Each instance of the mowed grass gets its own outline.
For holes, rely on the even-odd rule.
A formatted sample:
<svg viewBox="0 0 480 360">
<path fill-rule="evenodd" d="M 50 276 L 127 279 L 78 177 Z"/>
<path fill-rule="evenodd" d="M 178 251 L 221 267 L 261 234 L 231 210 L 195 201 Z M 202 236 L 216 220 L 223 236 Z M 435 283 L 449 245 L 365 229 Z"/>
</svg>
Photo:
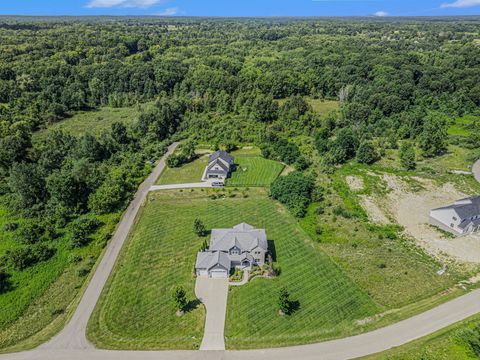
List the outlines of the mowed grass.
<svg viewBox="0 0 480 360">
<path fill-rule="evenodd" d="M 316 249 L 291 215 L 281 206 L 268 198 L 266 190 L 258 188 L 249 190 L 246 198 L 234 191 L 235 197 L 212 200 L 207 195 L 213 193 L 228 193 L 222 190 L 166 191 L 152 193 L 125 250 L 89 325 L 89 336 L 98 346 L 113 348 L 157 349 L 197 348 L 203 335 L 204 312 L 202 306 L 181 318 L 176 317 L 170 301 L 171 291 L 175 285 L 183 285 L 187 290 L 189 300 L 193 298 L 194 281 L 192 274 L 196 254 L 203 240 L 196 237 L 192 229 L 194 218 L 201 217 L 208 229 L 233 226 L 244 221 L 258 227 L 266 228 L 269 240 L 273 241 L 277 262 L 283 271 L 277 279 L 256 279 L 246 286 L 230 289 L 225 334 L 228 348 L 245 348 L 299 344 L 348 333 L 355 329 L 354 321 L 375 313 L 378 307 L 339 270 L 324 253 Z M 298 301 L 299 307 L 293 316 L 278 317 L 277 293 L 283 285 L 291 292 L 293 300 Z"/>
<path fill-rule="evenodd" d="M 203 173 L 208 163 L 208 155 L 204 155 L 199 158 L 178 168 L 172 168 L 166 167 L 162 173 L 159 177 L 156 183 L 157 185 L 190 183 L 201 182 Z"/>
<path fill-rule="evenodd" d="M 355 320 L 362 319 L 376 312 L 378 308 L 374 302 L 343 274 L 333 262 L 319 249 L 300 227 L 295 219 L 279 204 L 260 195 L 242 202 L 244 206 L 235 206 L 242 214 L 241 219 L 258 227 L 266 228 L 268 238 L 274 245 L 277 265 L 281 268 L 281 275 L 274 279 L 256 279 L 242 287 L 230 288 L 225 333 L 227 346 L 232 349 L 270 347 L 309 343 L 329 338 L 351 334 L 356 329 Z M 278 316 L 278 291 L 283 287 L 287 288 L 293 301 L 297 302 L 298 308 L 292 316 Z M 220 203 L 220 218 L 230 226 L 234 221 L 228 204 Z"/>
<path fill-rule="evenodd" d="M 160 193 L 151 194 L 148 201 L 132 231 L 115 269 L 113 277 L 109 281 L 89 323 L 88 335 L 97 346 L 109 348 L 134 349 L 197 349 L 203 336 L 204 318 L 204 306 L 197 306 L 181 317 L 176 316 L 172 300 L 172 292 L 176 286 L 182 286 L 187 292 L 188 301 L 195 301 L 193 270 L 197 253 L 203 240 L 194 235 L 192 228 L 194 219 L 199 215 L 198 211 L 202 204 L 206 207 L 207 202 L 204 198 L 199 204 L 190 204 L 190 198 L 173 197 L 168 191 L 163 197 Z"/>
<path fill-rule="evenodd" d="M 88 132 L 98 136 L 103 130 L 109 130 L 114 122 L 131 123 L 136 119 L 139 114 L 139 110 L 137 106 L 120 108 L 104 107 L 95 110 L 78 112 L 71 117 L 49 126 L 35 133 L 34 137 L 39 139 L 43 138 L 51 131 L 55 129 L 60 129 L 75 136 L 79 136 Z"/>
<path fill-rule="evenodd" d="M 227 186 L 263 186 L 261 187 L 269 186 L 280 174 L 284 170 L 284 165 L 276 161 L 266 159 L 259 156 L 243 156 L 239 155 L 235 157 L 236 168 L 226 183 Z"/>
</svg>

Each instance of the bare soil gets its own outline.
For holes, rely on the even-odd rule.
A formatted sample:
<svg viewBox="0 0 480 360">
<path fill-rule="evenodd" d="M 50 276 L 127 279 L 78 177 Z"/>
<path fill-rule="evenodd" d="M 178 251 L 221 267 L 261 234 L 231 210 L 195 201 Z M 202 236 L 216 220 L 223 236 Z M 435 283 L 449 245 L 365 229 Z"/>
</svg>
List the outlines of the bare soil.
<svg viewBox="0 0 480 360">
<path fill-rule="evenodd" d="M 428 179 L 415 178 L 415 180 L 421 182 L 423 190 L 412 192 L 407 184 L 398 177 L 391 175 L 384 175 L 383 179 L 390 191 L 387 197 L 386 207 L 396 222 L 405 228 L 405 232 L 416 240 L 417 244 L 430 254 L 443 261 L 448 262 L 453 260 L 457 262 L 480 264 L 480 234 L 473 234 L 468 236 L 453 238 L 448 238 L 429 224 L 429 213 L 431 209 L 447 205 L 459 199 L 466 197 L 467 195 L 459 191 L 450 182 L 441 186 Z"/>
<path fill-rule="evenodd" d="M 364 189 L 364 182 L 362 178 L 357 176 L 348 176 L 345 178 L 350 190 L 355 191 L 360 191 Z"/>
</svg>

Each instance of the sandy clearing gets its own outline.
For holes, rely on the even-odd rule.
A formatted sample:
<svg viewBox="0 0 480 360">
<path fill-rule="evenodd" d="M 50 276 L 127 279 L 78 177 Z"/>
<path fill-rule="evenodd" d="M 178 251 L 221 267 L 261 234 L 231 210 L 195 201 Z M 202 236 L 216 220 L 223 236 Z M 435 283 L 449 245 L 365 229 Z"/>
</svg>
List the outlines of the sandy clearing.
<svg viewBox="0 0 480 360">
<path fill-rule="evenodd" d="M 346 178 L 345 179 L 351 191 L 360 191 L 364 189 L 364 183 L 363 178 L 362 178 L 358 176 L 346 176 Z"/>
<path fill-rule="evenodd" d="M 366 196 L 360 196 L 360 201 L 361 205 L 366 212 L 367 212 L 369 220 L 372 222 L 385 225 L 385 224 L 389 224 L 391 223 L 384 213 L 378 206 L 372 197 Z"/>
<path fill-rule="evenodd" d="M 383 178 L 392 191 L 387 195 L 388 200 L 387 202 L 388 210 L 398 223 L 405 228 L 406 233 L 413 237 L 419 245 L 429 253 L 442 261 L 449 261 L 453 260 L 465 263 L 480 263 L 480 234 L 474 234 L 467 236 L 455 238 L 447 238 L 433 227 L 428 224 L 430 210 L 434 208 L 444 206 L 468 195 L 456 190 L 454 186 L 451 182 L 438 187 L 432 180 L 416 178 L 426 189 L 416 192 L 412 192 L 408 190 L 407 184 L 398 177 L 391 175 L 384 175 Z"/>
</svg>

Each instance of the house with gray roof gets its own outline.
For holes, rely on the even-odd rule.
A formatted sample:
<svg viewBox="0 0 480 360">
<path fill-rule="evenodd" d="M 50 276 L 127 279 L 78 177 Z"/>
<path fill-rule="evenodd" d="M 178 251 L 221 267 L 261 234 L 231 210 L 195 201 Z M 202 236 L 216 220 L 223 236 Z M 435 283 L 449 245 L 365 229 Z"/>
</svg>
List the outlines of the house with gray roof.
<svg viewBox="0 0 480 360">
<path fill-rule="evenodd" d="M 466 235 L 480 230 L 480 196 L 475 196 L 456 201 L 455 203 L 448 206 L 431 210 L 430 215 L 430 223 L 438 227 L 455 235 Z"/>
<path fill-rule="evenodd" d="M 212 229 L 209 248 L 205 251 L 201 251 L 197 254 L 196 265 L 195 267 L 197 276 L 204 276 L 214 278 L 227 278 L 231 270 L 235 268 L 246 269 L 250 269 L 254 265 L 262 266 L 265 262 L 265 257 L 268 250 L 268 245 L 266 233 L 264 229 L 256 229 L 252 226 L 245 223 L 241 223 L 230 229 Z"/>
<path fill-rule="evenodd" d="M 225 151 L 223 150 L 218 150 L 209 156 L 208 164 L 205 170 L 203 178 L 205 180 L 212 179 L 216 179 L 223 180 L 227 178 L 233 170 L 234 164 L 234 157 Z"/>
</svg>

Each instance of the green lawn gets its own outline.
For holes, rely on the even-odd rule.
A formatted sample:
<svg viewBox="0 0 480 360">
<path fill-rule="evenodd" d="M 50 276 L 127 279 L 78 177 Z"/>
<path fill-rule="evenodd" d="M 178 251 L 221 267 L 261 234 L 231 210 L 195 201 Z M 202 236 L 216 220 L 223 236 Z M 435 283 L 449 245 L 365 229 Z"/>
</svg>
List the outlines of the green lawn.
<svg viewBox="0 0 480 360">
<path fill-rule="evenodd" d="M 378 309 L 375 303 L 352 283 L 330 260 L 324 253 L 318 250 L 297 224 L 296 220 L 281 206 L 268 198 L 265 189 L 250 189 L 246 198 L 237 191 L 229 192 L 222 190 L 167 191 L 152 193 L 137 223 L 89 324 L 89 336 L 98 346 L 111 348 L 136 349 L 196 348 L 202 339 L 204 312 L 202 306 L 180 318 L 176 317 L 170 301 L 171 292 L 174 286 L 183 285 L 187 290 L 189 300 L 193 298 L 194 281 L 192 274 L 196 254 L 203 240 L 194 235 L 192 225 L 195 218 L 200 217 L 208 228 L 219 227 L 230 227 L 242 221 L 248 222 L 255 226 L 266 228 L 269 239 L 274 243 L 278 264 L 282 270 L 281 276 L 273 280 L 257 279 L 248 285 L 230 290 L 228 304 L 226 328 L 226 341 L 229 348 L 277 346 L 310 342 L 333 336 L 351 333 L 355 328 L 354 321 L 375 313 Z M 283 317 L 277 315 L 276 294 L 281 286 L 286 286 L 292 294 L 292 299 L 299 302 L 299 308 L 295 315 Z M 206 196 L 214 191 L 218 194 L 230 194 L 215 201 Z"/>
<path fill-rule="evenodd" d="M 136 119 L 139 113 L 137 106 L 130 107 L 119 108 L 103 107 L 97 110 L 78 112 L 69 118 L 49 126 L 45 129 L 36 132 L 34 136 L 38 138 L 45 137 L 48 132 L 54 129 L 61 129 L 73 135 L 78 136 L 88 132 L 97 135 L 106 129 L 110 129 L 111 125 L 115 122 L 130 123 Z"/>
<path fill-rule="evenodd" d="M 258 148 L 250 148 L 246 149 L 242 149 L 232 152 L 235 158 L 236 170 L 232 172 L 231 178 L 227 179 L 226 185 L 233 187 L 247 186 L 256 187 L 256 186 L 263 187 L 269 186 L 280 174 L 284 168 L 284 165 L 278 162 L 266 159 L 260 156 Z M 201 157 L 178 168 L 172 168 L 166 167 L 156 182 L 157 185 L 190 183 L 195 182 L 200 182 L 204 171 L 208 163 L 208 155 L 202 155 Z"/>
<path fill-rule="evenodd" d="M 172 184 L 177 184 L 190 183 L 201 182 L 203 173 L 208 163 L 208 155 L 204 155 L 199 158 L 178 168 L 169 168 L 167 165 L 157 180 L 156 185 Z"/>
<path fill-rule="evenodd" d="M 277 161 L 269 160 L 259 156 L 246 156 L 238 155 L 235 156 L 236 170 L 232 173 L 231 178 L 227 179 L 226 185 L 229 186 L 268 186 L 279 176 L 285 166 Z"/>
</svg>

